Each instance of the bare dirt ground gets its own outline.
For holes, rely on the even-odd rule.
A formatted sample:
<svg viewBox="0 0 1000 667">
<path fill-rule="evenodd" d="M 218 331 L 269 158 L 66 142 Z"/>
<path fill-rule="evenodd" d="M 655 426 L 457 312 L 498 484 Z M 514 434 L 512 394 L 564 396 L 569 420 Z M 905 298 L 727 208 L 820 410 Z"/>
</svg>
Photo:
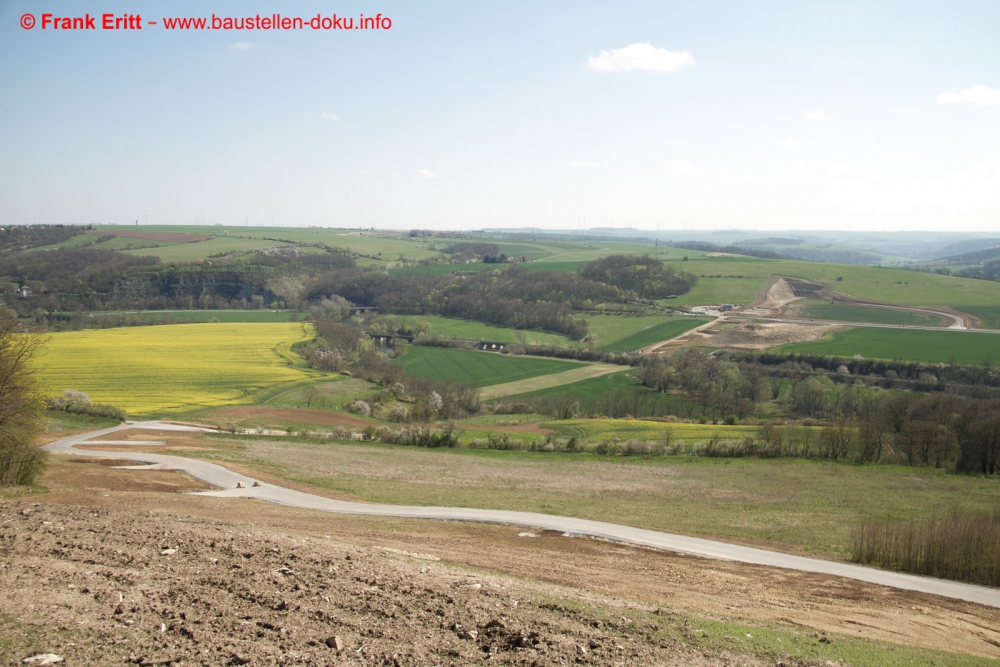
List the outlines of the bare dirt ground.
<svg viewBox="0 0 1000 667">
<path fill-rule="evenodd" d="M 1000 658 L 1000 610 L 829 577 L 684 556 L 550 534 L 526 539 L 520 527 L 332 515 L 244 500 L 201 497 L 178 493 L 200 484 L 178 473 L 116 469 L 88 462 L 71 463 L 58 456 L 42 481 L 52 493 L 0 502 L 0 657 L 8 664 L 45 651 L 64 656 L 66 664 L 364 664 L 368 665 L 507 664 L 742 665 L 776 664 L 720 648 L 702 637 L 691 618 L 790 629 L 813 643 L 842 641 L 844 635 Z M 825 660 L 782 658 L 784 665 L 829 665 Z"/>
<path fill-rule="evenodd" d="M 278 421 L 313 424 L 336 427 L 363 428 L 370 426 L 372 422 L 345 413 L 316 410 L 305 408 L 275 408 L 263 406 L 240 407 L 224 408 L 211 413 L 210 417 L 214 419 L 249 420 L 257 420 Z"/>
<path fill-rule="evenodd" d="M 728 328 L 721 330 L 711 339 L 712 344 L 722 347 L 760 350 L 788 343 L 816 340 L 837 327 L 784 323 L 767 323 L 759 324 L 748 322 L 740 322 Z"/>
<path fill-rule="evenodd" d="M 658 354 L 666 351 L 672 348 L 703 340 L 712 334 L 706 333 L 708 329 L 718 324 L 722 318 L 715 320 L 706 323 L 681 335 L 665 341 L 661 341 L 640 350 L 640 354 Z"/>
<path fill-rule="evenodd" d="M 193 234 L 161 232 L 163 233 L 120 230 L 88 230 L 84 233 L 94 235 L 111 235 L 119 237 L 135 238 L 140 239 L 164 242 L 170 242 L 187 243 L 207 240 L 214 237 L 206 235 L 199 235 Z"/>
</svg>

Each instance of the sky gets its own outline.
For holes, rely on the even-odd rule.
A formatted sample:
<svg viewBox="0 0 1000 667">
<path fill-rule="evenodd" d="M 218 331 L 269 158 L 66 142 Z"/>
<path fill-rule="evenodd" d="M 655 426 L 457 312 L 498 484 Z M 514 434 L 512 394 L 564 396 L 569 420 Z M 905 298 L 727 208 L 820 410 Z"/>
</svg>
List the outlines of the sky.
<svg viewBox="0 0 1000 667">
<path fill-rule="evenodd" d="M 268 224 L 300 226 L 461 229 L 494 227 L 686 229 L 1000 231 L 1000 2 L 934 2 L 333 2 L 243 1 L 156 2 L 0 0 L 0 223 Z M 287 17 L 389 17 L 380 30 L 166 30 L 163 18 L 270 16 L 278 12 Z M 101 30 L 101 14 L 141 14 L 142 30 Z M 95 30 L 54 30 L 42 16 L 77 17 L 98 17 Z M 31 30 L 21 27 L 26 12 L 37 21 Z"/>
</svg>

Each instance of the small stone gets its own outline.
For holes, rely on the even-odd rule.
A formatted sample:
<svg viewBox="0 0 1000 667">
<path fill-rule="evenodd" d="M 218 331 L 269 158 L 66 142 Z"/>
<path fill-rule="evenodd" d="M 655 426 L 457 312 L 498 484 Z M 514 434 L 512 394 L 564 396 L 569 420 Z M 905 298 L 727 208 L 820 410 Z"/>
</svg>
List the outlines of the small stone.
<svg viewBox="0 0 1000 667">
<path fill-rule="evenodd" d="M 27 658 L 22 661 L 22 663 L 35 665 L 39 667 L 43 667 L 47 665 L 52 665 L 63 661 L 63 657 L 52 653 L 40 654 Z"/>
<path fill-rule="evenodd" d="M 582 646 L 577 646 L 577 651 L 582 655 L 588 653 L 588 651 L 587 647 L 580 645 Z"/>
<path fill-rule="evenodd" d="M 229 663 L 231 665 L 245 665 L 251 662 L 250 658 L 242 655 L 238 653 L 232 653 Z"/>
<path fill-rule="evenodd" d="M 168 556 L 173 554 L 177 552 L 177 549 L 171 548 L 165 548 L 160 552 L 162 557 L 163 556 Z"/>
<path fill-rule="evenodd" d="M 30 515 L 31 511 L 30 509 L 26 508 L 25 508 L 21 510 L 21 514 L 25 516 Z M 32 660 L 34 658 L 30 658 L 25 660 L 27 662 L 28 660 Z M 50 655 L 48 654 L 43 654 L 46 655 Z M 39 656 L 34 656 L 37 657 Z"/>
<path fill-rule="evenodd" d="M 592 639 L 590 639 L 588 643 L 588 646 L 591 650 L 596 649 L 600 647 L 600 645 L 596 640 Z"/>
<path fill-rule="evenodd" d="M 530 641 L 527 637 L 521 636 L 516 639 L 514 643 L 516 647 L 521 648 L 530 648 L 532 645 Z"/>
<path fill-rule="evenodd" d="M 238 482 L 236 488 L 240 489 L 245 488 L 245 483 L 243 482 Z"/>
<path fill-rule="evenodd" d="M 345 645 L 342 639 L 338 636 L 331 636 L 324 641 L 327 647 L 339 651 L 343 650 Z"/>
</svg>

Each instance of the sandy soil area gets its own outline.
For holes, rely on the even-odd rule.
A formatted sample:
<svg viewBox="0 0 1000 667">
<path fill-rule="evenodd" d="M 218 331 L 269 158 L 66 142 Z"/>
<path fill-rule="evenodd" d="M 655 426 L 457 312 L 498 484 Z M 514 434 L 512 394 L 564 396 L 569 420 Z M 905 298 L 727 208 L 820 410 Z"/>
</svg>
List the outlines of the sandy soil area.
<svg viewBox="0 0 1000 667">
<path fill-rule="evenodd" d="M 805 325 L 788 323 L 767 323 L 759 324 L 748 322 L 740 322 L 734 326 L 719 331 L 711 340 L 711 344 L 723 347 L 746 349 L 764 349 L 788 343 L 816 340 L 836 327 L 830 326 Z"/>
<path fill-rule="evenodd" d="M 772 664 L 706 647 L 680 616 L 790 628 L 806 637 L 859 637 L 1000 658 L 1000 610 L 823 576 L 684 556 L 550 534 L 525 539 L 520 527 L 330 515 L 244 500 L 200 497 L 179 493 L 199 483 L 178 473 L 114 469 L 88 462 L 70 463 L 58 457 L 45 477 L 48 495 L 0 501 L 0 612 L 4 619 L 0 655 L 8 664 L 45 651 L 65 656 L 66 664 L 343 664 L 433 665 L 478 663 L 511 664 Z M 829 663 L 785 659 L 787 665 Z"/>
</svg>

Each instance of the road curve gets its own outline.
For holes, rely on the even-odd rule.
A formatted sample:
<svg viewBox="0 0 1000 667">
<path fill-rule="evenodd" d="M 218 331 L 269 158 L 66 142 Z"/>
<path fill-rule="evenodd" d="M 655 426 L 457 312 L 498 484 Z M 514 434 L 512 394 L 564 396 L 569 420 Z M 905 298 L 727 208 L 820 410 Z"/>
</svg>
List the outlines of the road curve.
<svg viewBox="0 0 1000 667">
<path fill-rule="evenodd" d="M 529 512 L 452 507 L 401 506 L 340 501 L 260 482 L 253 478 L 233 472 L 219 465 L 196 459 L 150 453 L 115 451 L 113 444 L 106 450 L 74 450 L 75 445 L 129 428 L 192 431 L 202 429 L 152 421 L 131 423 L 68 437 L 46 445 L 44 449 L 56 453 L 106 457 L 136 461 L 145 468 L 183 471 L 221 490 L 198 492 L 199 495 L 252 498 L 285 505 L 343 514 L 482 522 L 519 525 L 706 557 L 836 576 L 906 590 L 932 594 L 1000 608 L 1000 589 L 887 571 L 851 564 L 809 558 L 711 540 L 591 520 Z"/>
</svg>

